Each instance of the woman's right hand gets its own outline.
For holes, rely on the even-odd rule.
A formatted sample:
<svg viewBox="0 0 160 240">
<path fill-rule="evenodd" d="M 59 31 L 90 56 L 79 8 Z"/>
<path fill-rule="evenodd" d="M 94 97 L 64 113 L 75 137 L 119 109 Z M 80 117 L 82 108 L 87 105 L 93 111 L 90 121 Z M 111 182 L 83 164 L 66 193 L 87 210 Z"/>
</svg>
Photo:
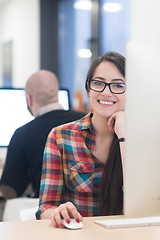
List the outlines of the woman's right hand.
<svg viewBox="0 0 160 240">
<path fill-rule="evenodd" d="M 53 224 L 54 227 L 61 227 L 63 228 L 64 226 L 62 220 L 63 219 L 68 223 L 70 223 L 70 218 L 73 218 L 78 222 L 82 221 L 83 219 L 79 212 L 78 212 L 76 208 L 73 204 L 74 203 L 69 202 L 65 202 L 67 203 L 61 204 L 57 207 L 53 209 L 52 210 L 51 214 L 50 217 L 51 215 L 51 220 Z"/>
</svg>

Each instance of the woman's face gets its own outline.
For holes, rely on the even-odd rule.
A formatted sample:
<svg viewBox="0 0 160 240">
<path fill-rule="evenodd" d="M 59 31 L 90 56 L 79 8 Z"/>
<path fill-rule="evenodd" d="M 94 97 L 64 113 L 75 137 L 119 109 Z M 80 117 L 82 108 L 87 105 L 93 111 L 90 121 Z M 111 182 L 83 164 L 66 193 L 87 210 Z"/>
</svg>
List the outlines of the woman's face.
<svg viewBox="0 0 160 240">
<path fill-rule="evenodd" d="M 111 92 L 108 86 L 107 85 L 103 92 L 96 92 L 92 90 L 89 90 L 90 103 L 94 113 L 102 117 L 109 118 L 113 113 L 124 110 L 125 102 L 125 93 L 119 94 L 115 94 Z M 119 79 L 118 82 L 123 83 L 125 83 L 125 78 L 119 71 L 118 69 L 113 63 L 105 61 L 99 64 L 94 72 L 92 80 L 96 80 L 101 81 L 108 83 L 114 83 L 118 81 L 115 79 Z"/>
</svg>

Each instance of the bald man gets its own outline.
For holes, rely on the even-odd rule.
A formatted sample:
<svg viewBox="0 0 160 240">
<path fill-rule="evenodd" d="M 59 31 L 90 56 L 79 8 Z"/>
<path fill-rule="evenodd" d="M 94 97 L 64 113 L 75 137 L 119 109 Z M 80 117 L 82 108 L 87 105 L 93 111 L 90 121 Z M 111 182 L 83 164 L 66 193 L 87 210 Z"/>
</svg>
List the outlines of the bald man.
<svg viewBox="0 0 160 240">
<path fill-rule="evenodd" d="M 58 94 L 59 86 L 57 78 L 55 74 L 49 71 L 45 70 L 40 70 L 32 75 L 28 80 L 25 88 L 27 105 L 28 109 L 33 116 L 35 116 L 35 119 L 21 127 L 16 130 L 13 135 L 9 144 L 4 168 L 0 182 L 0 189 L 1 193 L 5 199 L 9 199 L 25 195 L 26 190 L 28 186 L 31 186 L 31 197 L 39 197 L 39 191 L 41 172 L 43 157 L 43 152 L 47 137 L 52 128 L 65 123 L 79 119 L 85 115 L 85 113 L 83 113 L 71 110 L 67 111 L 58 103 Z"/>
</svg>

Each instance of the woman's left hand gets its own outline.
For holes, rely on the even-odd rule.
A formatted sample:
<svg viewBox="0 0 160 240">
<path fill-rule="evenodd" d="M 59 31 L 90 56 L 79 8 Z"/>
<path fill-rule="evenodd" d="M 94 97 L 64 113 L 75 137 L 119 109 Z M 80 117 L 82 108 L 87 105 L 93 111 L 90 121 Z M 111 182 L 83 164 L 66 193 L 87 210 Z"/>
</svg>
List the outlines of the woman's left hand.
<svg viewBox="0 0 160 240">
<path fill-rule="evenodd" d="M 114 131 L 118 138 L 124 138 L 125 136 L 125 113 L 124 111 L 120 111 L 118 112 L 114 112 L 116 113 L 112 114 L 108 120 L 108 126 L 110 130 Z"/>
</svg>

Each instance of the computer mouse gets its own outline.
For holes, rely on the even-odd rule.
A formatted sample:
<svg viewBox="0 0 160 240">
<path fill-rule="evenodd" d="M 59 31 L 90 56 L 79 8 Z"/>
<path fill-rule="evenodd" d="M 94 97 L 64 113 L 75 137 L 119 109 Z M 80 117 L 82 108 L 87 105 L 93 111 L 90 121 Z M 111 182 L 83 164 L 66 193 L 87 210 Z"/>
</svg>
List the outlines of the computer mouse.
<svg viewBox="0 0 160 240">
<path fill-rule="evenodd" d="M 79 229 L 83 228 L 83 223 L 81 222 L 82 221 L 78 222 L 74 219 L 70 219 L 70 223 L 67 223 L 64 219 L 62 220 L 65 227 L 69 229 Z"/>
</svg>

